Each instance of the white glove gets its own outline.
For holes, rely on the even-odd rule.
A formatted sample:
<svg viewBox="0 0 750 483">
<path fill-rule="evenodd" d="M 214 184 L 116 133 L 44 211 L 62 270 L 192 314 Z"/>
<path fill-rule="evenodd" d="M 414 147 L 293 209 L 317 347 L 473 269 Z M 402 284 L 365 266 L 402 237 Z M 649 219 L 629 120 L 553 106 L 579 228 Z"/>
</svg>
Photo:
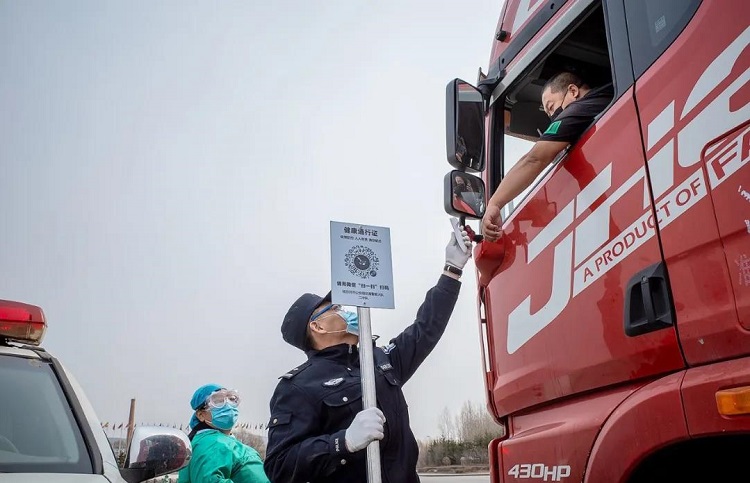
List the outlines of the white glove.
<svg viewBox="0 0 750 483">
<path fill-rule="evenodd" d="M 451 233 L 451 237 L 446 249 L 446 263 L 462 270 L 471 257 L 472 249 L 472 245 L 468 235 L 463 226 L 461 226 L 461 232 L 463 237 L 464 245 L 468 248 L 466 252 L 463 251 L 459 245 L 454 233 Z"/>
<path fill-rule="evenodd" d="M 345 433 L 345 441 L 347 449 L 351 453 L 359 451 L 367 447 L 369 443 L 375 440 L 381 440 L 384 436 L 384 430 L 385 416 L 379 408 L 374 407 L 362 410 L 358 413 Z"/>
</svg>

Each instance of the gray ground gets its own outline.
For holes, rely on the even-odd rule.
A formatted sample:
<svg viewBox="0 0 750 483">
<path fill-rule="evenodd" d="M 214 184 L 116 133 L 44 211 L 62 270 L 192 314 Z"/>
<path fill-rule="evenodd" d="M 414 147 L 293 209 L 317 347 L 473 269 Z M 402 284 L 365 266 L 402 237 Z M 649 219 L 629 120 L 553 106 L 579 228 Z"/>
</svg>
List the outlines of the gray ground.
<svg viewBox="0 0 750 483">
<path fill-rule="evenodd" d="M 421 483 L 489 483 L 489 475 L 458 475 L 434 476 L 420 475 Z"/>
</svg>

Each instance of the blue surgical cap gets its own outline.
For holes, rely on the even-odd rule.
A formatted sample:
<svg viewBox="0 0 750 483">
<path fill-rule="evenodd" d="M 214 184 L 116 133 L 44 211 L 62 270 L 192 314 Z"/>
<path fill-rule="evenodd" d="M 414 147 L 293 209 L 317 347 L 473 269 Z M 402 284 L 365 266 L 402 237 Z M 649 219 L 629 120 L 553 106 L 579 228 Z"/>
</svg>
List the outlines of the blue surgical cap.
<svg viewBox="0 0 750 483">
<path fill-rule="evenodd" d="M 216 384 L 207 384 L 198 388 L 194 393 L 190 401 L 191 407 L 194 411 L 196 411 L 205 404 L 211 394 L 223 388 L 224 387 Z M 199 422 L 196 415 L 194 413 L 190 421 L 190 428 L 195 427 Z"/>
</svg>

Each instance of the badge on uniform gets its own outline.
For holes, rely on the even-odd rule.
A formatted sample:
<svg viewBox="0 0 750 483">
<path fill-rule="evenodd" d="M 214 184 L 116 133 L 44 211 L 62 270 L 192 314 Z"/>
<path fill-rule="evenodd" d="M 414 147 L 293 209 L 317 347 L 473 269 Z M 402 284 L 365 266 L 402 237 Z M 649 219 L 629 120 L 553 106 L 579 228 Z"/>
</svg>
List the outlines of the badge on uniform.
<svg viewBox="0 0 750 483">
<path fill-rule="evenodd" d="M 341 384 L 344 380 L 344 379 L 345 378 L 342 377 L 338 378 L 331 379 L 321 384 L 325 387 L 335 387 Z"/>
<path fill-rule="evenodd" d="M 396 347 L 395 343 L 390 343 L 389 345 L 381 347 L 381 349 L 384 353 L 388 355 L 392 350 L 396 348 Z"/>
</svg>

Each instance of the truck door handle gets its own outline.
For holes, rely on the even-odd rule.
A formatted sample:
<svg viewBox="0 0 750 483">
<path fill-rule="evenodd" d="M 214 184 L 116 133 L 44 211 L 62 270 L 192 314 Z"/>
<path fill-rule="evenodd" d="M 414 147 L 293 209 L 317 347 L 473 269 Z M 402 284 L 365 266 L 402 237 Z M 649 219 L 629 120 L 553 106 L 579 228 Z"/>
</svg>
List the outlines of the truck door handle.
<svg viewBox="0 0 750 483">
<path fill-rule="evenodd" d="M 659 262 L 635 274 L 628 283 L 626 293 L 624 320 L 624 328 L 626 335 L 633 337 L 672 326 L 675 320 L 672 299 L 667 276 L 666 268 L 663 262 Z"/>
</svg>

